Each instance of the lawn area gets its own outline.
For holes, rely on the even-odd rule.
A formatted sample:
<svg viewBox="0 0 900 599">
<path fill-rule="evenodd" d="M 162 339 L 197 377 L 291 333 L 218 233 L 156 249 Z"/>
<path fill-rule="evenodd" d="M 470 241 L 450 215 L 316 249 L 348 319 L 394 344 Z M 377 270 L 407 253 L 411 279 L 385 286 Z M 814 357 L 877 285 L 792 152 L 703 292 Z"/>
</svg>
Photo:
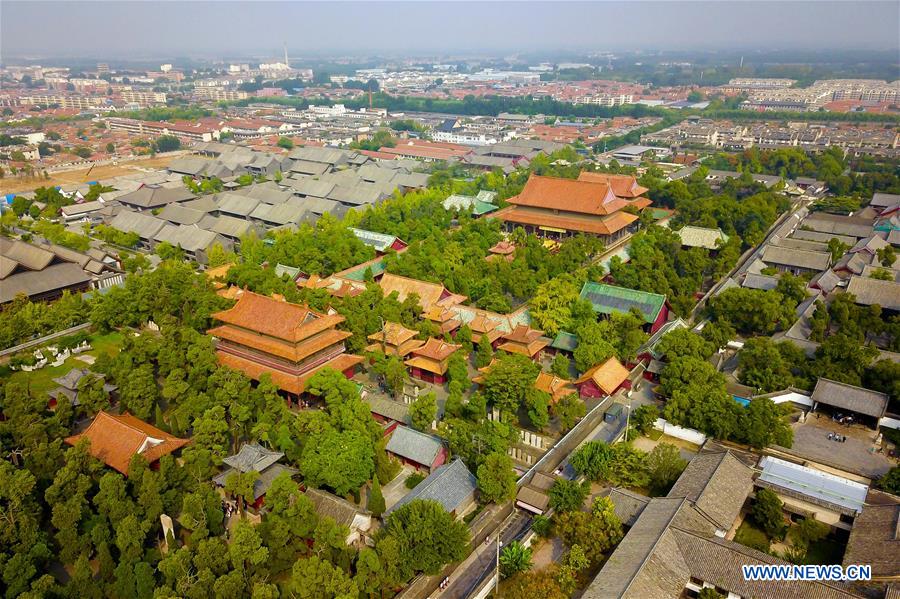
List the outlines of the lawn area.
<svg viewBox="0 0 900 599">
<path fill-rule="evenodd" d="M 820 541 L 816 542 L 810 544 L 805 557 L 805 563 L 810 564 L 829 565 L 842 563 L 845 548 L 844 544 L 832 539 L 827 538 Z"/>
<path fill-rule="evenodd" d="M 62 365 L 55 367 L 46 367 L 32 372 L 12 371 L 6 366 L 0 368 L 0 377 L 9 377 L 11 381 L 24 383 L 29 385 L 31 390 L 38 394 L 46 393 L 58 386 L 52 379 L 62 376 L 73 368 L 89 366 L 75 356 L 71 356 Z M 116 354 L 123 341 L 123 334 L 115 331 L 107 334 L 94 334 L 88 337 L 93 349 L 80 355 L 90 355 L 96 357 L 103 353 L 110 355 Z"/>
<path fill-rule="evenodd" d="M 741 524 L 735 534 L 734 541 L 751 548 L 766 552 L 768 552 L 770 542 L 765 532 L 760 529 L 755 527 L 747 518 Z"/>
</svg>

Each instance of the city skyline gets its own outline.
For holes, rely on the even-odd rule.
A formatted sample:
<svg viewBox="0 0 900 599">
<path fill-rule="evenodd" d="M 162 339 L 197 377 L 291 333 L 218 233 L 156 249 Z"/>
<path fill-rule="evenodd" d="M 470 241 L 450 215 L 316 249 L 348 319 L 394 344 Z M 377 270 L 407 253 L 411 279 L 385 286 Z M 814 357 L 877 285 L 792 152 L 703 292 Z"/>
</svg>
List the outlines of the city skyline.
<svg viewBox="0 0 900 599">
<path fill-rule="evenodd" d="M 893 2 L 803 2 L 773 3 L 727 2 L 563 2 L 507 2 L 479 3 L 476 11 L 465 10 L 466 2 L 223 2 L 110 3 L 106 2 L 3 2 L 0 49 L 6 60 L 25 57 L 72 58 L 165 58 L 181 55 L 196 57 L 279 56 L 285 42 L 293 55 L 314 56 L 332 53 L 347 55 L 497 52 L 523 54 L 543 52 L 732 50 L 827 50 L 850 49 L 892 51 L 900 49 L 896 28 L 900 15 L 900 4 Z M 43 36 L 31 35 L 39 23 Z M 141 23 L 141 27 L 128 27 L 128 23 Z"/>
</svg>

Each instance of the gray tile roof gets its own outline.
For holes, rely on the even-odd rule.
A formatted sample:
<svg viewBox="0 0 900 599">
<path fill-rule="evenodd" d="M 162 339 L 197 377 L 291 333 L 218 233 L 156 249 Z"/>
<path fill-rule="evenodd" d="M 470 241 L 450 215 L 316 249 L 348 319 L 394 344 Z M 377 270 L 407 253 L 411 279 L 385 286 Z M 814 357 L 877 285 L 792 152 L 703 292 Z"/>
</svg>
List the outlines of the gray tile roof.
<svg viewBox="0 0 900 599">
<path fill-rule="evenodd" d="M 852 247 L 856 243 L 857 238 L 853 236 L 849 236 L 827 233 L 816 231 L 797 229 L 792 235 L 793 238 L 800 240 L 806 240 L 824 243 L 827 244 L 832 239 L 836 239 L 844 244 Z"/>
<path fill-rule="evenodd" d="M 730 453 L 731 452 L 702 452 L 693 458 L 670 491 L 667 497 L 684 497 L 691 501 L 722 530 L 728 531 L 738 516 L 745 501 L 752 489 L 753 471 Z"/>
<path fill-rule="evenodd" d="M 900 501 L 894 496 L 870 489 L 867 501 L 860 514 L 855 518 L 843 560 L 843 565 L 856 564 L 871 564 L 873 577 L 900 577 Z"/>
<path fill-rule="evenodd" d="M 326 198 L 335 186 L 334 182 L 317 180 L 309 177 L 303 177 L 301 178 L 291 178 L 283 181 L 293 190 L 296 195 L 317 198 Z"/>
<path fill-rule="evenodd" d="M 357 515 L 362 515 L 367 517 L 371 517 L 370 513 L 362 509 L 356 505 L 344 499 L 322 490 L 313 488 L 309 488 L 304 492 L 313 503 L 319 517 L 329 517 L 338 524 L 346 527 L 350 527 Z"/>
<path fill-rule="evenodd" d="M 744 279 L 741 286 L 745 288 L 764 290 L 772 290 L 776 288 L 779 277 L 759 274 L 748 273 Z"/>
<path fill-rule="evenodd" d="M 685 226 L 675 232 L 681 239 L 682 245 L 688 247 L 698 247 L 710 250 L 714 250 L 728 241 L 729 237 L 718 228 L 710 228 L 691 226 Z"/>
<path fill-rule="evenodd" d="M 824 233 L 831 233 L 859 238 L 866 237 L 872 234 L 873 228 L 873 222 L 869 219 L 863 219 L 847 216 L 834 215 L 816 212 L 809 215 L 801 221 L 801 226 L 816 231 Z"/>
<path fill-rule="evenodd" d="M 386 513 L 388 514 L 416 499 L 438 501 L 446 511 L 452 513 L 457 511 L 472 499 L 477 488 L 476 477 L 470 472 L 461 459 L 456 459 L 451 462 L 437 468 L 424 480 L 389 509 Z"/>
<path fill-rule="evenodd" d="M 127 210 L 122 210 L 110 221 L 109 226 L 123 232 L 132 232 L 137 234 L 142 240 L 151 240 L 161 228 L 167 224 L 167 222 L 149 214 L 134 212 Z"/>
<path fill-rule="evenodd" d="M 245 473 L 253 470 L 261 472 L 272 465 L 279 461 L 284 455 L 283 453 L 270 450 L 263 447 L 256 443 L 245 443 L 241 448 L 237 454 L 224 458 L 223 462 L 233 468 Z"/>
<path fill-rule="evenodd" d="M 410 424 L 409 409 L 407 404 L 397 401 L 370 396 L 365 399 L 372 413 L 391 420 L 405 424 Z"/>
<path fill-rule="evenodd" d="M 874 193 L 869 205 L 881 208 L 885 208 L 900 205 L 900 194 L 878 193 Z"/>
<path fill-rule="evenodd" d="M 896 311 L 900 311 L 900 284 L 895 281 L 874 279 L 860 276 L 851 276 L 846 292 L 855 296 L 856 303 L 863 305 L 878 305 L 885 309 Z"/>
<path fill-rule="evenodd" d="M 187 201 L 195 198 L 197 196 L 182 185 L 171 188 L 156 186 L 146 185 L 130 193 L 121 195 L 117 198 L 120 203 L 145 209 L 160 207 L 170 203 Z"/>
<path fill-rule="evenodd" d="M 248 217 L 261 202 L 256 199 L 232 192 L 225 192 L 217 195 L 216 201 L 219 212 L 240 217 Z"/>
<path fill-rule="evenodd" d="M 167 242 L 188 252 L 195 252 L 199 250 L 206 250 L 220 240 L 215 232 L 201 229 L 195 225 L 180 225 L 166 224 L 161 230 L 156 233 L 154 240 L 158 242 Z"/>
<path fill-rule="evenodd" d="M 441 439 L 437 437 L 420 432 L 408 427 L 400 425 L 394 430 L 386 446 L 387 451 L 409 460 L 428 467 L 432 465 L 443 447 Z"/>
<path fill-rule="evenodd" d="M 205 212 L 187 207 L 183 204 L 177 204 L 173 203 L 166 206 L 159 212 L 158 217 L 169 222 L 174 224 L 191 225 L 198 223 L 205 215 Z"/>
<path fill-rule="evenodd" d="M 831 254 L 824 252 L 818 252 L 768 245 L 764 250 L 761 257 L 762 261 L 768 264 L 773 264 L 819 271 L 824 270 L 829 267 L 831 260 Z"/>
<path fill-rule="evenodd" d="M 884 416 L 888 403 L 889 398 L 887 394 L 843 383 L 820 377 L 817 381 L 811 397 L 814 403 L 822 403 L 826 405 L 859 413 L 878 418 Z"/>
</svg>

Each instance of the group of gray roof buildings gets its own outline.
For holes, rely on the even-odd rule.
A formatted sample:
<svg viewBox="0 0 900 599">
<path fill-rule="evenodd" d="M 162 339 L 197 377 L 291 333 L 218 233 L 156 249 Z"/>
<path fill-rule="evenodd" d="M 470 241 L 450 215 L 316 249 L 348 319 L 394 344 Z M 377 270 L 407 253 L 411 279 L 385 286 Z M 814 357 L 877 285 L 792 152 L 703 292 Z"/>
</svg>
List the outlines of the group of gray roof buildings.
<svg viewBox="0 0 900 599">
<path fill-rule="evenodd" d="M 151 249 L 163 241 L 181 247 L 189 258 L 204 264 L 209 249 L 216 243 L 229 250 L 245 235 L 253 231 L 261 237 L 270 229 L 295 228 L 303 223 L 314 223 L 326 212 L 340 218 L 350 209 L 376 205 L 397 191 L 401 193 L 427 186 L 428 175 L 414 170 L 420 164 L 411 160 L 376 162 L 354 151 L 319 147 L 301 147 L 284 156 L 266 154 L 230 144 L 205 144 L 202 151 L 219 153 L 212 159 L 190 156 L 172 161 L 168 174 L 160 173 L 143 181 L 140 187 L 126 193 L 104 193 L 98 201 L 64 207 L 63 216 L 67 222 L 99 221 L 121 231 L 138 234 L 142 248 Z M 224 181 L 225 191 L 207 195 L 194 194 L 181 180 L 185 175 L 194 179 L 219 178 Z M 241 175 L 275 177 L 281 172 L 280 181 L 269 181 L 242 186 L 234 180 Z"/>
<path fill-rule="evenodd" d="M 888 265 L 882 264 L 878 252 L 889 246 L 900 249 L 900 194 L 875 193 L 866 207 L 850 216 L 811 211 L 803 207 L 786 219 L 735 276 L 725 281 L 718 291 L 737 286 L 771 291 L 778 284 L 778 276 L 770 269 L 810 277 L 807 289 L 810 297 L 798 307 L 799 320 L 785 335 L 805 345 L 810 333 L 808 320 L 820 301 L 827 301 L 837 293 L 853 294 L 856 304 L 867 306 L 878 305 L 888 314 L 900 313 L 900 260 Z M 835 261 L 827 244 L 834 238 L 849 249 Z"/>
</svg>

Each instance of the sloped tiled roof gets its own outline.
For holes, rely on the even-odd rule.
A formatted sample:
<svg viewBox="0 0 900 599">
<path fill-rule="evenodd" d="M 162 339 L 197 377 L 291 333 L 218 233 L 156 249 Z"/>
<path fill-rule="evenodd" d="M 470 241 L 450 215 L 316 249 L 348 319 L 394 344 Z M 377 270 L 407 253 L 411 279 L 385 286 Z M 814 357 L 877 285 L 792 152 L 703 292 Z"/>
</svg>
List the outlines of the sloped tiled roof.
<svg viewBox="0 0 900 599">
<path fill-rule="evenodd" d="M 701 452 L 692 459 L 669 492 L 667 497 L 684 497 L 690 500 L 723 530 L 728 531 L 738 516 L 746 498 L 752 490 L 753 471 L 730 453 L 731 452 Z"/>
<path fill-rule="evenodd" d="M 889 397 L 884 393 L 835 381 L 820 377 L 818 380 L 811 396 L 812 402 L 818 402 L 831 406 L 863 414 L 877 418 L 881 418 L 886 411 Z"/>
<path fill-rule="evenodd" d="M 864 305 L 878 305 L 885 309 L 896 311 L 900 310 L 900 283 L 892 280 L 882 280 L 856 276 L 851 276 L 846 292 L 855 296 L 856 303 Z"/>
<path fill-rule="evenodd" d="M 434 462 L 443 447 L 441 439 L 432 435 L 420 432 L 408 427 L 400 425 L 393 432 L 386 446 L 386 451 L 419 464 L 430 467 Z"/>
<path fill-rule="evenodd" d="M 665 296 L 658 294 L 600 283 L 586 282 L 580 293 L 581 298 L 586 299 L 591 302 L 595 312 L 609 314 L 614 312 L 627 314 L 632 307 L 636 308 L 643 316 L 647 323 L 654 323 L 666 301 Z"/>
<path fill-rule="evenodd" d="M 342 316 L 319 314 L 306 307 L 273 299 L 267 296 L 245 291 L 232 308 L 213 314 L 214 318 L 230 324 L 252 330 L 291 342 L 298 342 L 313 334 L 335 326 L 344 320 Z"/>
<path fill-rule="evenodd" d="M 609 215 L 625 207 L 628 203 L 617 197 L 608 184 L 531 175 L 521 193 L 507 200 L 511 204 L 518 206 L 525 206 L 594 215 Z"/>
<path fill-rule="evenodd" d="M 614 392 L 628 377 L 629 372 L 615 356 L 610 358 L 588 370 L 580 378 L 576 379 L 575 384 L 581 384 L 591 379 L 602 391 L 608 395 Z"/>
<path fill-rule="evenodd" d="M 449 463 L 439 466 L 424 480 L 389 509 L 386 513 L 387 515 L 414 500 L 433 500 L 439 502 L 447 512 L 452 513 L 462 507 L 464 503 L 472 497 L 477 488 L 477 482 L 475 476 L 470 472 L 461 459 L 456 459 Z"/>
<path fill-rule="evenodd" d="M 180 439 L 144 422 L 129 414 L 114 415 L 101 410 L 83 433 L 65 438 L 66 444 L 75 445 L 81 438 L 87 438 L 90 442 L 90 454 L 126 476 L 133 455 L 140 453 L 149 464 L 191 442 L 187 439 Z"/>
</svg>

